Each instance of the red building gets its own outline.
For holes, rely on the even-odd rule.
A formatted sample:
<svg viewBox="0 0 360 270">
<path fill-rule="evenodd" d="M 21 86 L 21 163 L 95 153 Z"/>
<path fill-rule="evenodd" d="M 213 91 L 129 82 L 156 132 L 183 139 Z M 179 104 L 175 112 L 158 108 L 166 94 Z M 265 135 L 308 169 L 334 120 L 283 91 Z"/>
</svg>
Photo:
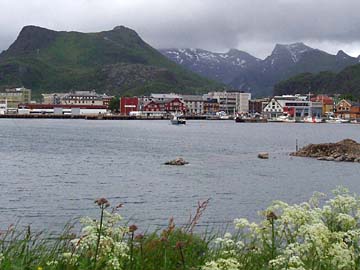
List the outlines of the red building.
<svg viewBox="0 0 360 270">
<path fill-rule="evenodd" d="M 185 103 L 178 98 L 176 98 L 166 103 L 165 104 L 165 111 L 172 112 L 186 112 L 186 107 Z"/>
<path fill-rule="evenodd" d="M 183 114 L 186 110 L 186 106 L 184 102 L 178 98 L 173 99 L 168 101 L 155 101 L 153 100 L 144 105 L 143 111 L 153 111 L 172 112 L 183 112 Z"/>
<path fill-rule="evenodd" d="M 128 115 L 133 111 L 138 111 L 139 109 L 139 101 L 137 97 L 121 97 L 120 102 L 120 113 L 123 115 Z"/>
<path fill-rule="evenodd" d="M 143 111 L 162 111 L 161 108 L 161 107 L 160 103 L 153 101 L 152 101 L 148 102 L 148 103 L 144 105 Z"/>
</svg>

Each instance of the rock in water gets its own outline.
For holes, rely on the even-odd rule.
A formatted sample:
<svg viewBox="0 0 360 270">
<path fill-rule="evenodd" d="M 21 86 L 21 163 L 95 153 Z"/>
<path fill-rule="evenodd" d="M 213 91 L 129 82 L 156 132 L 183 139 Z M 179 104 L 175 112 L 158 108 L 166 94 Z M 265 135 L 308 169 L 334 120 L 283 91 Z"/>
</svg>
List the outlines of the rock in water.
<svg viewBox="0 0 360 270">
<path fill-rule="evenodd" d="M 258 158 L 263 159 L 269 159 L 269 153 L 265 152 L 262 152 L 258 154 Z"/>
<path fill-rule="evenodd" d="M 163 163 L 166 165 L 181 166 L 188 164 L 190 163 L 186 161 L 182 158 L 176 158 L 176 159 Z"/>
<path fill-rule="evenodd" d="M 360 144 L 353 140 L 349 139 L 346 139 L 336 143 L 311 144 L 302 148 L 298 151 L 290 154 L 292 156 L 308 157 L 315 158 L 319 160 L 344 162 L 357 162 L 360 158 Z"/>
</svg>

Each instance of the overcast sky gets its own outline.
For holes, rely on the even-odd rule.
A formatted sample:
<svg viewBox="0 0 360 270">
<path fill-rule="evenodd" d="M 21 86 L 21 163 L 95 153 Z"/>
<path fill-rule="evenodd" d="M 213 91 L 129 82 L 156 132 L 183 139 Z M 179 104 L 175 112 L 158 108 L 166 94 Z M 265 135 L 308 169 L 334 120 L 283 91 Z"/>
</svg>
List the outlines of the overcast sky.
<svg viewBox="0 0 360 270">
<path fill-rule="evenodd" d="M 156 48 L 184 48 L 189 47 L 206 49 L 219 52 L 227 51 L 230 47 L 246 51 L 258 57 L 263 58 L 269 54 L 276 43 L 289 43 L 301 41 L 310 46 L 334 53 L 341 49 L 351 55 L 356 56 L 360 55 L 360 0 L 0 0 L 0 51 L 6 49 L 16 38 L 23 25 L 37 25 L 56 30 L 70 30 L 92 32 L 112 29 L 115 25 L 124 25 L 137 31 L 144 40 Z"/>
</svg>

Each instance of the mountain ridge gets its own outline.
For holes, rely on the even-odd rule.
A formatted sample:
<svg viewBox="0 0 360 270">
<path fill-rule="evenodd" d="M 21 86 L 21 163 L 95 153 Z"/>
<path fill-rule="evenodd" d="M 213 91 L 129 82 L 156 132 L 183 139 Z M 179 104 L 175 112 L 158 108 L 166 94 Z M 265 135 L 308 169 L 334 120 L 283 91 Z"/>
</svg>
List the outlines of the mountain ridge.
<svg viewBox="0 0 360 270">
<path fill-rule="evenodd" d="M 154 91 L 163 92 L 205 92 L 209 89 L 222 87 L 222 85 L 194 74 L 169 60 L 148 44 L 133 30 L 124 26 L 116 26 L 112 30 L 92 33 L 85 33 L 73 31 L 56 31 L 33 25 L 23 27 L 14 43 L 6 50 L 0 54 L 0 88 L 11 87 L 22 85 L 32 89 L 37 98 L 41 92 L 94 89 L 116 95 L 143 95 Z"/>
<path fill-rule="evenodd" d="M 302 42 L 298 42 L 290 44 L 276 44 L 270 55 L 263 59 L 260 59 L 248 54 L 253 61 L 249 60 L 251 64 L 237 66 L 226 58 L 223 59 L 225 63 L 220 62 L 216 60 L 217 55 L 225 55 L 230 53 L 213 53 L 206 50 L 207 54 L 214 56 L 202 61 L 202 58 L 195 55 L 191 57 L 181 52 L 189 51 L 191 49 L 173 49 L 169 50 L 165 49 L 159 50 L 166 56 L 173 61 L 184 66 L 190 70 L 210 79 L 218 80 L 228 85 L 232 88 L 252 92 L 253 96 L 268 96 L 272 95 L 274 85 L 283 80 L 290 78 L 295 75 L 300 74 L 305 72 L 316 73 L 324 71 L 338 72 L 347 67 L 359 63 L 360 58 L 351 57 L 341 50 L 335 55 L 308 46 Z M 241 59 L 237 62 L 241 63 L 245 59 Z M 216 59 L 211 63 L 210 59 Z M 244 53 L 245 52 L 235 49 L 237 51 Z"/>
</svg>

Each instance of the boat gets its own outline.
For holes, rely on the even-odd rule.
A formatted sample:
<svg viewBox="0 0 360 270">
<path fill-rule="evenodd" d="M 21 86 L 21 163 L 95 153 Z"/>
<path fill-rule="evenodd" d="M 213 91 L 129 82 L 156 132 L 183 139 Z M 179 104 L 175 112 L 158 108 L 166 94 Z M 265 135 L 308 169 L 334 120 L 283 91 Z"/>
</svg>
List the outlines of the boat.
<svg viewBox="0 0 360 270">
<path fill-rule="evenodd" d="M 235 118 L 235 122 L 238 123 L 266 123 L 267 121 L 267 119 L 266 118 L 258 117 L 244 117 L 237 115 Z"/>
<path fill-rule="evenodd" d="M 290 119 L 288 115 L 284 114 L 285 115 L 281 115 L 275 118 L 269 119 L 268 118 L 268 122 L 279 122 L 290 123 L 294 123 L 297 121 L 294 119 Z"/>
<path fill-rule="evenodd" d="M 174 114 L 170 120 L 171 122 L 171 124 L 176 125 L 185 125 L 186 123 L 186 119 L 181 116 L 183 115 L 180 115 Z"/>
<path fill-rule="evenodd" d="M 308 117 L 304 117 L 303 122 L 306 123 L 322 123 L 323 120 L 320 117 L 316 116 L 317 117 L 313 116 L 306 116 Z"/>
<path fill-rule="evenodd" d="M 325 120 L 326 123 L 331 123 L 335 124 L 348 123 L 351 121 L 349 120 L 343 119 L 339 117 L 337 117 L 329 116 L 328 119 Z"/>
<path fill-rule="evenodd" d="M 217 116 L 219 120 L 227 120 L 231 119 L 230 115 L 226 114 L 226 112 L 222 111 L 218 112 L 217 111 L 216 116 Z"/>
</svg>

